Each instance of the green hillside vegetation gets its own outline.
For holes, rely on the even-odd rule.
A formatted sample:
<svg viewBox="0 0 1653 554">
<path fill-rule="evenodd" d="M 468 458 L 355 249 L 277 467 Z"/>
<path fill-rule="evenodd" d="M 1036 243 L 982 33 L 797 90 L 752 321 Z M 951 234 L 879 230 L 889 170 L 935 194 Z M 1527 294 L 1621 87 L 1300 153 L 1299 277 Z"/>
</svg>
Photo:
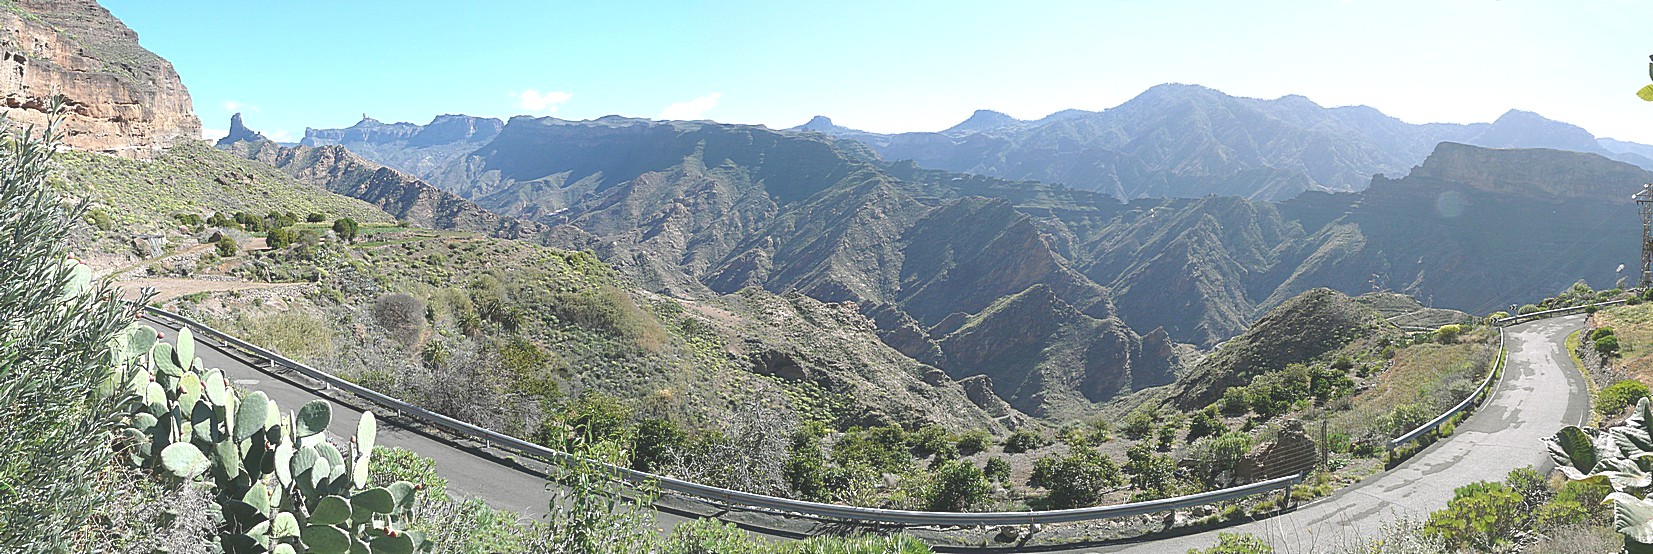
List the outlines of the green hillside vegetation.
<svg viewBox="0 0 1653 554">
<path fill-rule="evenodd" d="M 321 213 L 331 218 L 347 217 L 363 223 L 392 223 L 396 220 L 376 207 L 355 199 L 334 194 L 313 185 L 302 183 L 271 167 L 221 152 L 202 142 L 188 141 L 173 147 L 152 161 L 141 161 L 88 152 L 70 151 L 58 156 L 52 183 L 66 194 L 95 202 L 87 220 L 107 220 L 105 231 L 120 233 L 172 233 L 178 226 L 174 214 L 192 214 L 203 219 L 215 213 Z M 122 236 L 113 242 L 125 242 Z"/>
</svg>

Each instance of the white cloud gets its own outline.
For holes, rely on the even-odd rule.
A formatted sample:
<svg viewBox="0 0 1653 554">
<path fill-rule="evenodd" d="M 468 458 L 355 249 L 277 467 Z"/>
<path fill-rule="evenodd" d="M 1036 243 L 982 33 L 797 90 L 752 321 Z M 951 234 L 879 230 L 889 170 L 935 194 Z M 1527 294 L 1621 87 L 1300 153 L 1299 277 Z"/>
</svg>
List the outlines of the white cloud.
<svg viewBox="0 0 1653 554">
<path fill-rule="evenodd" d="M 274 131 L 265 132 L 266 137 L 275 142 L 296 142 L 295 136 L 292 132 L 285 130 L 272 130 Z"/>
<path fill-rule="evenodd" d="M 201 139 L 209 141 L 216 141 L 228 135 L 228 129 L 222 129 L 202 128 Z"/>
<path fill-rule="evenodd" d="M 518 99 L 518 106 L 532 113 L 555 113 L 561 104 L 568 102 L 572 97 L 571 93 L 559 91 L 553 91 L 542 93 L 535 89 L 528 89 L 519 93 L 511 92 L 512 96 Z"/>
<path fill-rule="evenodd" d="M 722 94 L 715 92 L 690 100 L 672 104 L 663 109 L 656 119 L 669 120 L 691 120 L 702 119 L 705 113 L 717 107 Z"/>
<path fill-rule="evenodd" d="M 224 110 L 232 113 L 245 111 L 250 112 L 258 112 L 262 110 L 259 106 L 248 104 L 233 100 L 228 100 L 223 102 L 222 106 Z"/>
</svg>

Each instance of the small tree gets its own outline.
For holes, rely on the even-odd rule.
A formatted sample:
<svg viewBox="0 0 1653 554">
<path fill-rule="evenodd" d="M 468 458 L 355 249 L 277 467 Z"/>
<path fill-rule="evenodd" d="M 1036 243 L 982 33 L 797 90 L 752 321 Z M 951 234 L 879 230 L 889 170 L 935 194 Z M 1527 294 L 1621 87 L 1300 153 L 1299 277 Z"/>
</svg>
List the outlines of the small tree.
<svg viewBox="0 0 1653 554">
<path fill-rule="evenodd" d="M 1026 429 L 1019 429 L 1007 438 L 1003 446 L 1004 452 L 1013 454 L 1026 452 L 1050 445 L 1050 439 L 1034 431 Z"/>
<path fill-rule="evenodd" d="M 320 223 L 326 221 L 326 216 L 321 213 L 311 213 L 306 216 L 306 222 L 313 223 Z"/>
<path fill-rule="evenodd" d="M 427 308 L 423 301 L 406 293 L 393 293 L 381 296 L 374 303 L 371 310 L 374 320 L 404 345 L 414 345 L 419 341 L 424 330 Z"/>
<path fill-rule="evenodd" d="M 290 227 L 279 227 L 269 231 L 266 237 L 266 245 L 273 249 L 284 249 L 296 242 L 298 233 Z"/>
<path fill-rule="evenodd" d="M 1436 332 L 1436 340 L 1442 344 L 1454 344 L 1462 333 L 1462 327 L 1455 324 L 1448 324 L 1438 328 Z"/>
<path fill-rule="evenodd" d="M 342 240 L 353 243 L 358 234 L 358 224 L 353 219 L 347 218 L 340 218 L 335 220 L 332 226 L 333 232 Z"/>
<path fill-rule="evenodd" d="M 1011 478 L 1012 469 L 1010 463 L 1006 459 L 999 457 L 989 458 L 985 465 L 984 472 L 984 476 L 989 479 L 1001 483 L 1008 484 Z"/>
<path fill-rule="evenodd" d="M 1062 509 L 1093 506 L 1100 502 L 1106 493 L 1120 486 L 1123 482 L 1119 467 L 1105 455 L 1089 447 L 1074 447 L 1065 455 L 1049 455 L 1035 461 L 1034 469 L 1028 481 L 1029 485 L 1049 489 L 1047 500 L 1052 509 Z"/>
<path fill-rule="evenodd" d="M 239 249 L 235 240 L 227 235 L 222 235 L 216 242 L 216 251 L 219 256 L 225 258 L 232 257 L 237 254 Z"/>
<path fill-rule="evenodd" d="M 983 471 L 967 460 L 950 460 L 940 465 L 935 471 L 925 490 L 924 496 L 926 509 L 934 511 L 962 511 L 985 500 L 992 487 L 985 477 Z"/>
</svg>

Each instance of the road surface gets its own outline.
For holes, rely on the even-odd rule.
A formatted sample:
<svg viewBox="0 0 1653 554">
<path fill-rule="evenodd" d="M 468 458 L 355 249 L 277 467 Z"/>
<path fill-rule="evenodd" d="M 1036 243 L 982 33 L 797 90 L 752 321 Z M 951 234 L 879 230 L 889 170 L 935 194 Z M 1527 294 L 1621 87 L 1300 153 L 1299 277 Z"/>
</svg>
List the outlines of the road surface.
<svg viewBox="0 0 1653 554">
<path fill-rule="evenodd" d="M 1479 480 L 1501 480 L 1509 471 L 1523 466 L 1549 467 L 1550 461 L 1541 441 L 1566 424 L 1579 424 L 1588 416 L 1589 398 L 1582 374 L 1574 368 L 1564 346 L 1567 335 L 1583 326 L 1584 315 L 1534 321 L 1506 328 L 1507 366 L 1493 397 L 1449 437 L 1434 444 L 1392 470 L 1377 475 L 1280 516 L 1203 533 L 1141 542 L 1092 546 L 1066 550 L 1036 549 L 1043 552 L 1100 553 L 1127 552 L 1180 552 L 1214 545 L 1219 533 L 1249 533 L 1264 538 L 1282 554 L 1335 551 L 1377 535 L 1387 523 L 1403 518 L 1420 519 L 1445 506 L 1456 487 Z M 432 435 L 397 424 L 393 418 L 380 417 L 379 445 L 411 449 L 436 461 L 439 473 L 449 480 L 449 492 L 457 497 L 481 498 L 495 508 L 533 515 L 544 514 L 551 499 L 542 473 L 517 464 L 487 448 Z M 208 367 L 219 367 L 241 387 L 263 391 L 288 411 L 323 396 L 300 375 L 272 375 L 218 349 L 216 344 L 198 339 L 197 353 Z M 334 429 L 354 429 L 360 410 L 331 400 L 334 411 Z M 668 528 L 683 520 L 682 516 L 661 511 L 657 522 Z M 167 328 L 169 341 L 177 332 L 170 321 L 147 320 L 152 325 Z"/>
<path fill-rule="evenodd" d="M 1218 532 L 1253 534 L 1266 540 L 1281 554 L 1331 552 L 1360 543 L 1380 533 L 1386 524 L 1405 517 L 1416 521 L 1445 506 L 1457 487 L 1476 481 L 1502 481 L 1510 470 L 1531 465 L 1543 471 L 1554 466 L 1541 442 L 1565 425 L 1582 423 L 1588 417 L 1589 395 L 1583 375 L 1576 369 L 1564 347 L 1566 336 L 1584 326 L 1583 314 L 1531 322 L 1506 328 L 1507 367 L 1493 397 L 1459 426 L 1454 434 L 1432 445 L 1394 469 L 1381 473 L 1287 514 L 1216 531 L 1149 542 L 1081 548 L 1064 552 L 1160 552 L 1179 553 L 1216 544 Z"/>
</svg>

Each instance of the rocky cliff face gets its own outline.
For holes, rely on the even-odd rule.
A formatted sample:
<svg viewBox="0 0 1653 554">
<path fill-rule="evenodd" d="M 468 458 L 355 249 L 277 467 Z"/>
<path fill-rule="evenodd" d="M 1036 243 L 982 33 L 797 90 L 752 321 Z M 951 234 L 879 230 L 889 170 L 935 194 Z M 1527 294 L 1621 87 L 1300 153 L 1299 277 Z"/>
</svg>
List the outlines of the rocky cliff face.
<svg viewBox="0 0 1653 554">
<path fill-rule="evenodd" d="M 69 147 L 147 159 L 178 141 L 199 139 L 202 125 L 193 112 L 191 98 L 170 63 L 140 46 L 136 34 L 93 0 L 0 0 L 0 105 L 11 120 L 25 124 L 44 124 L 51 94 L 61 94 L 68 102 L 63 141 Z"/>
</svg>

